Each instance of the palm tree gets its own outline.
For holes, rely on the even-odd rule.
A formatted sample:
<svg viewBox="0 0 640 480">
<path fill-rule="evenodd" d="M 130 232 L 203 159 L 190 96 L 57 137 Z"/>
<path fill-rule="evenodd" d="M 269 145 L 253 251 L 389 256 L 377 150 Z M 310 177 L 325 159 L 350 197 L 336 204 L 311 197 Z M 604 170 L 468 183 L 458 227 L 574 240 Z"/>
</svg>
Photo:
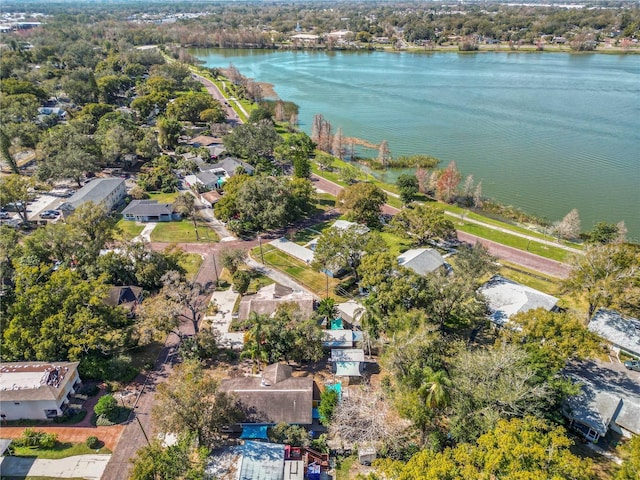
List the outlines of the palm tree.
<svg viewBox="0 0 640 480">
<path fill-rule="evenodd" d="M 266 316 L 252 312 L 249 317 L 248 322 L 253 326 L 245 333 L 245 343 L 241 358 L 249 358 L 256 363 L 257 369 L 260 372 L 260 361 L 267 362 L 269 357 L 268 352 L 264 349 L 262 347 L 264 340 L 264 327 L 267 320 Z"/>
<path fill-rule="evenodd" d="M 426 406 L 434 410 L 439 410 L 447 406 L 450 402 L 450 391 L 452 384 L 451 380 L 445 370 L 434 371 L 427 367 L 424 372 L 423 382 L 419 390 L 419 394 L 424 400 Z"/>
</svg>

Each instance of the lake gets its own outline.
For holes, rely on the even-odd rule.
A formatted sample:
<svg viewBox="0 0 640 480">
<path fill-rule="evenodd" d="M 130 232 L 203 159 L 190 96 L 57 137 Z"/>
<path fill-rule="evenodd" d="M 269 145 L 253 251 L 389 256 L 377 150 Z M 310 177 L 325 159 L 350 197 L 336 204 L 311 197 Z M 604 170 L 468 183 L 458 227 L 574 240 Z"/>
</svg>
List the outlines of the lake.
<svg viewBox="0 0 640 480">
<path fill-rule="evenodd" d="M 573 208 L 578 208 L 584 230 L 589 230 L 598 221 L 617 222 L 624 219 L 631 238 L 640 241 L 640 55 L 571 54 L 557 53 L 492 53 L 458 54 L 453 53 L 307 52 L 208 49 L 191 51 L 209 67 L 226 67 L 232 62 L 244 76 L 272 84 L 280 98 L 298 103 L 301 130 L 310 133 L 312 117 L 320 112 L 335 128 L 342 127 L 345 136 L 359 137 L 376 144 L 387 139 L 392 155 L 427 154 L 441 159 L 443 167 L 454 159 L 463 175 L 472 174 L 476 181 L 482 180 L 484 195 L 553 221 L 560 219 Z"/>
</svg>

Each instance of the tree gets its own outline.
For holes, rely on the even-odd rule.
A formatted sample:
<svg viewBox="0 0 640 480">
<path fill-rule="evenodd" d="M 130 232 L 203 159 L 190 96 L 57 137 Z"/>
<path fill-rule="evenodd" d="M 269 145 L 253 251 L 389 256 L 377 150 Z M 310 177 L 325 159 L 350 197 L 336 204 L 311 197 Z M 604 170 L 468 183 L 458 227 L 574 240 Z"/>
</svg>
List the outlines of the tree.
<svg viewBox="0 0 640 480">
<path fill-rule="evenodd" d="M 105 132 L 101 137 L 101 149 L 103 158 L 110 163 L 122 162 L 125 156 L 136 152 L 136 140 L 132 131 L 121 125 L 114 125 Z"/>
<path fill-rule="evenodd" d="M 615 480 L 632 480 L 640 478 L 640 436 L 635 436 L 619 447 L 622 454 L 623 462 L 620 467 L 615 476 Z"/>
<path fill-rule="evenodd" d="M 233 276 L 238 269 L 238 268 L 246 263 L 247 255 L 246 251 L 239 248 L 223 248 L 220 252 L 220 258 L 222 266 L 228 270 Z"/>
<path fill-rule="evenodd" d="M 198 221 L 202 220 L 202 217 L 194 196 L 190 192 L 180 193 L 179 195 L 174 203 L 174 208 L 184 217 L 191 219 L 196 236 L 196 240 L 199 240 L 198 225 Z"/>
<path fill-rule="evenodd" d="M 311 133 L 311 138 L 317 145 L 320 150 L 327 153 L 331 153 L 332 139 L 332 127 L 329 121 L 325 119 L 321 114 L 316 114 L 313 119 Z"/>
<path fill-rule="evenodd" d="M 174 367 L 173 372 L 167 382 L 163 382 L 158 385 L 153 408 L 152 415 L 160 431 L 180 435 L 186 435 L 193 434 L 198 441 L 198 445 L 211 449 L 218 445 L 223 437 L 222 428 L 236 422 L 240 417 L 240 409 L 233 398 L 220 390 L 218 381 L 210 377 L 199 362 L 187 361 Z"/>
<path fill-rule="evenodd" d="M 605 222 L 600 222 L 594 226 L 594 228 L 587 235 L 589 243 L 602 244 L 606 244 L 614 242 L 618 237 L 619 233 L 618 229 L 618 225 L 614 224 L 610 224 Z"/>
<path fill-rule="evenodd" d="M 319 270 L 329 269 L 335 272 L 343 269 L 355 275 L 356 283 L 359 279 L 358 269 L 364 255 L 372 253 L 385 251 L 387 247 L 385 243 L 378 234 L 368 232 L 359 225 L 352 225 L 345 229 L 332 227 L 324 231 L 318 239 L 314 254 L 313 267 Z"/>
<path fill-rule="evenodd" d="M 113 240 L 116 230 L 116 219 L 110 216 L 106 206 L 102 205 L 96 205 L 92 202 L 86 202 L 76 208 L 72 215 L 67 219 L 67 223 L 74 231 L 77 248 L 74 256 L 79 264 L 85 266 L 94 264 L 101 251 L 107 244 Z"/>
<path fill-rule="evenodd" d="M 537 376 L 535 371 L 529 364 L 527 354 L 516 345 L 504 345 L 498 348 L 464 351 L 455 358 L 451 376 L 453 383 L 450 422 L 450 431 L 453 438 L 458 441 L 471 441 L 497 426 L 499 420 L 529 415 L 540 416 L 553 404 L 554 400 L 548 383 Z"/>
<path fill-rule="evenodd" d="M 298 133 L 290 136 L 282 143 L 275 148 L 275 155 L 278 160 L 284 163 L 293 165 L 294 172 L 294 176 L 300 178 L 309 178 L 311 171 L 309 158 L 315 149 L 315 143 L 304 133 Z"/>
<path fill-rule="evenodd" d="M 453 222 L 447 218 L 443 210 L 437 206 L 428 203 L 411 206 L 402 210 L 392 219 L 391 224 L 392 228 L 399 234 L 405 237 L 412 239 L 416 245 L 424 245 L 434 241 L 446 241 L 456 237 L 456 231 Z"/>
<path fill-rule="evenodd" d="M 325 388 L 321 393 L 320 399 L 320 403 L 318 407 L 318 411 L 322 425 L 327 426 L 331 425 L 331 420 L 335 409 L 337 405 L 339 400 L 339 396 L 338 392 L 334 389 Z"/>
<path fill-rule="evenodd" d="M 378 157 L 378 161 L 384 166 L 386 166 L 389 162 L 391 158 L 390 150 L 389 149 L 388 142 L 384 139 L 380 144 L 379 148 Z"/>
<path fill-rule="evenodd" d="M 382 207 L 386 201 L 387 197 L 386 193 L 374 184 L 368 183 L 358 183 L 342 190 L 338 195 L 336 201 L 336 205 L 347 213 L 347 216 L 353 221 L 365 224 L 371 227 L 375 227 L 379 226 Z"/>
<path fill-rule="evenodd" d="M 318 305 L 316 312 L 317 317 L 321 319 L 327 320 L 331 320 L 335 318 L 337 314 L 337 308 L 335 305 L 335 299 L 327 297 L 321 300 Z"/>
<path fill-rule="evenodd" d="M 344 157 L 344 137 L 343 132 L 340 126 L 334 136 L 332 146 L 331 153 L 337 157 L 342 160 Z"/>
<path fill-rule="evenodd" d="M 363 385 L 358 388 L 350 390 L 348 396 L 343 397 L 334 410 L 329 428 L 329 436 L 336 436 L 347 445 L 352 445 L 374 444 L 378 446 L 390 445 L 396 442 L 400 436 L 402 431 L 407 427 L 407 423 L 393 418 L 394 414 L 387 399 L 378 391 L 374 391 L 369 385 Z"/>
<path fill-rule="evenodd" d="M 159 117 L 156 123 L 158 130 L 158 142 L 161 147 L 166 148 L 172 148 L 177 146 L 179 137 L 180 137 L 183 128 L 180 121 L 163 117 Z"/>
<path fill-rule="evenodd" d="M 416 454 L 405 465 L 397 464 L 384 466 L 399 469 L 394 477 L 400 480 L 462 480 L 472 478 L 520 478 L 524 479 L 545 478 L 569 478 L 577 480 L 595 480 L 595 476 L 592 462 L 572 454 L 569 449 L 573 443 L 566 435 L 564 428 L 554 426 L 534 417 L 529 416 L 524 418 L 499 421 L 493 429 L 482 435 L 475 444 L 464 443 L 440 452 L 425 449 Z"/>
<path fill-rule="evenodd" d="M 16 208 L 16 210 L 24 224 L 28 223 L 27 207 L 28 203 L 32 198 L 32 194 L 30 191 L 33 182 L 27 177 L 22 176 L 18 174 L 12 174 L 0 178 L 0 205 L 5 206 L 11 202 Z"/>
<path fill-rule="evenodd" d="M 361 172 L 356 166 L 349 164 L 344 165 L 346 166 L 341 167 L 339 171 L 341 180 L 348 184 L 354 183 L 357 179 L 361 177 Z"/>
<path fill-rule="evenodd" d="M 576 255 L 572 261 L 572 269 L 569 277 L 565 282 L 565 286 L 570 292 L 583 295 L 588 304 L 587 323 L 591 319 L 598 309 L 614 306 L 628 313 L 638 312 L 640 297 L 640 254 L 632 245 L 622 244 L 594 244 L 586 247 L 583 255 Z"/>
<path fill-rule="evenodd" d="M 456 164 L 453 160 L 439 175 L 436 186 L 436 194 L 437 198 L 448 203 L 452 201 L 456 195 L 456 191 L 461 179 L 461 175 Z"/>
<path fill-rule="evenodd" d="M 11 137 L 7 133 L 5 128 L 0 128 L 0 153 L 2 154 L 2 158 L 8 163 L 11 170 L 14 174 L 19 175 L 20 171 L 18 166 L 12 153 L 11 152 Z"/>
<path fill-rule="evenodd" d="M 109 418 L 111 418 L 117 407 L 117 401 L 112 395 L 108 394 L 101 397 L 100 398 L 94 407 L 94 411 L 97 416 L 103 416 Z"/>
<path fill-rule="evenodd" d="M 233 286 L 235 291 L 242 295 L 246 293 L 250 284 L 251 279 L 251 275 L 246 271 L 242 270 L 238 270 L 233 273 L 232 277 L 233 281 Z"/>
<path fill-rule="evenodd" d="M 197 447 L 192 435 L 182 435 L 175 444 L 168 446 L 163 446 L 160 440 L 154 439 L 151 444 L 143 447 L 136 452 L 136 456 L 131 461 L 133 465 L 130 475 L 130 480 L 184 479 L 196 480 L 205 478 L 205 472 L 209 451 L 206 447 Z"/>
<path fill-rule="evenodd" d="M 282 142 L 282 137 L 278 134 L 272 121 L 268 120 L 262 120 L 254 124 L 250 123 L 239 125 L 223 138 L 224 146 L 230 154 L 235 155 L 248 160 L 254 166 L 262 160 L 270 160 L 274 153 L 274 149 Z"/>
<path fill-rule="evenodd" d="M 188 92 L 176 98 L 167 106 L 166 112 L 167 116 L 180 121 L 188 121 L 193 123 L 201 121 L 201 114 L 209 109 L 223 110 L 219 102 L 212 97 L 209 93 L 203 92 Z"/>
<path fill-rule="evenodd" d="M 310 445 L 311 441 L 311 434 L 304 427 L 297 425 L 290 425 L 285 422 L 281 422 L 269 429 L 268 434 L 269 439 L 271 442 L 289 445 L 296 447 L 306 447 Z"/>
<path fill-rule="evenodd" d="M 473 245 L 463 244 L 457 247 L 457 252 L 455 258 L 455 274 L 463 276 L 476 283 L 479 288 L 481 282 L 483 282 L 486 277 L 495 273 L 499 270 L 496 257 L 492 256 L 488 251 L 488 249 L 478 242 Z"/>
<path fill-rule="evenodd" d="M 249 358 L 254 361 L 258 372 L 260 371 L 261 362 L 268 362 L 269 358 L 269 352 L 262 346 L 266 343 L 265 336 L 265 331 L 268 320 L 267 316 L 251 312 L 247 322 L 250 326 L 250 329 L 245 333 L 244 340 L 244 348 L 239 358 Z"/>
<path fill-rule="evenodd" d="M 108 354 L 119 344 L 118 329 L 126 325 L 127 321 L 122 310 L 104 304 L 109 288 L 104 282 L 104 278 L 89 280 L 83 279 L 79 271 L 63 267 L 52 272 L 50 264 L 39 264 L 35 266 L 17 265 L 15 277 L 15 301 L 9 308 L 9 314 L 4 320 L 2 357 L 7 360 L 23 360 L 58 361 L 62 359 L 77 360 L 90 353 Z"/>
<path fill-rule="evenodd" d="M 404 205 L 406 205 L 412 202 L 419 190 L 418 180 L 415 175 L 403 174 L 398 177 L 396 184 L 400 192 L 400 197 Z"/>
<path fill-rule="evenodd" d="M 473 195 L 473 206 L 477 209 L 481 208 L 483 203 L 482 200 L 483 200 L 482 191 L 482 182 L 480 181 L 476 186 L 476 188 Z"/>
<path fill-rule="evenodd" d="M 335 162 L 334 157 L 328 154 L 327 154 L 321 152 L 316 155 L 315 159 L 319 166 L 321 170 L 327 171 L 331 171 L 332 167 Z"/>
<path fill-rule="evenodd" d="M 578 211 L 577 209 L 573 209 L 559 222 L 555 225 L 555 229 L 557 233 L 558 237 L 562 237 L 563 239 L 570 240 L 578 238 L 581 232 L 581 224 Z"/>
<path fill-rule="evenodd" d="M 163 287 L 161 293 L 168 299 L 187 310 L 189 316 L 183 315 L 191 322 L 196 336 L 199 332 L 199 323 L 203 312 L 208 302 L 205 293 L 204 287 L 200 284 L 196 282 L 188 282 L 179 272 L 173 271 L 169 271 L 162 276 Z"/>
<path fill-rule="evenodd" d="M 200 120 L 206 122 L 211 125 L 216 124 L 222 123 L 226 121 L 227 117 L 226 111 L 219 102 L 215 102 L 217 103 L 211 107 L 200 112 Z"/>
</svg>

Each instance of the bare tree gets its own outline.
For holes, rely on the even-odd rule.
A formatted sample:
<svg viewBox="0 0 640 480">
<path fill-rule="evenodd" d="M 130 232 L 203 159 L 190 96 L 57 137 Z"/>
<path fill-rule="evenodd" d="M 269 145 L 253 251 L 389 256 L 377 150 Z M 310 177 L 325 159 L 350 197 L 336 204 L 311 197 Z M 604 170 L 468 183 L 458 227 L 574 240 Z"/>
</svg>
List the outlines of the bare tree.
<svg viewBox="0 0 640 480">
<path fill-rule="evenodd" d="M 344 442 L 351 444 L 363 444 L 368 443 L 383 444 L 395 441 L 409 425 L 409 421 L 401 421 L 390 408 L 391 401 L 385 398 L 381 392 L 375 390 L 368 385 L 364 385 L 349 390 L 349 396 L 345 395 L 334 411 L 329 429 L 329 433 L 332 438 L 338 437 Z"/>
<path fill-rule="evenodd" d="M 388 164 L 391 157 L 390 151 L 387 140 L 383 140 L 380 144 L 379 149 L 378 156 L 378 160 L 384 167 Z"/>
<path fill-rule="evenodd" d="M 483 201 L 482 188 L 482 181 L 480 181 L 476 186 L 473 196 L 473 204 L 475 208 L 481 208 L 482 206 Z"/>
<path fill-rule="evenodd" d="M 555 230 L 558 236 L 568 240 L 573 239 L 578 237 L 581 231 L 581 224 L 579 216 L 578 210 L 574 208 L 559 222 L 555 226 Z"/>
<path fill-rule="evenodd" d="M 616 239 L 613 241 L 616 243 L 625 243 L 626 241 L 626 236 L 628 232 L 628 230 L 626 226 L 624 221 L 620 221 L 617 225 L 618 230 L 618 234 Z"/>
<path fill-rule="evenodd" d="M 344 145 L 343 147 L 344 139 L 343 132 L 341 127 L 339 127 L 333 139 L 332 151 L 333 155 L 337 156 L 338 158 L 343 159 L 344 155 Z"/>
<path fill-rule="evenodd" d="M 275 105 L 274 112 L 274 118 L 277 122 L 281 122 L 285 120 L 285 114 L 284 103 L 282 100 L 278 100 Z"/>
<path fill-rule="evenodd" d="M 463 196 L 465 200 L 467 203 L 471 203 L 473 195 L 474 179 L 473 175 L 468 175 L 465 179 L 463 186 Z"/>
<path fill-rule="evenodd" d="M 208 298 L 202 285 L 196 282 L 191 283 L 185 280 L 183 276 L 174 271 L 169 271 L 162 277 L 163 287 L 160 293 L 176 305 L 185 309 L 187 313 L 185 317 L 192 323 L 196 336 L 199 331 L 199 324 L 202 314 L 206 307 Z"/>
</svg>

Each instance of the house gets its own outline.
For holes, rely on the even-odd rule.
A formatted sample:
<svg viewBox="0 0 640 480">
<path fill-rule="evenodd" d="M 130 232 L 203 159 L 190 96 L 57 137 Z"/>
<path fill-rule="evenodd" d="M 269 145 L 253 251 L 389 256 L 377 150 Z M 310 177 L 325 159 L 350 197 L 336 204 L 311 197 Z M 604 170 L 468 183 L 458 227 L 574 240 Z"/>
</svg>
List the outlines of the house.
<svg viewBox="0 0 640 480">
<path fill-rule="evenodd" d="M 143 288 L 136 286 L 113 286 L 110 290 L 108 296 L 104 301 L 105 304 L 112 307 L 121 306 L 127 311 L 130 316 L 133 316 L 135 308 L 142 302 L 143 296 Z"/>
<path fill-rule="evenodd" d="M 123 218 L 125 220 L 143 222 L 163 222 L 181 219 L 181 214 L 174 211 L 174 205 L 169 203 L 159 203 L 155 200 L 132 200 L 129 204 L 122 212 Z"/>
<path fill-rule="evenodd" d="M 266 439 L 267 427 L 283 422 L 296 425 L 309 426 L 313 423 L 312 413 L 314 396 L 314 382 L 312 377 L 292 377 L 292 367 L 285 364 L 277 363 L 267 366 L 261 376 L 254 376 L 225 379 L 220 382 L 220 390 L 234 395 L 238 400 L 244 412 L 243 422 L 239 424 L 242 430 L 241 438 L 259 438 Z"/>
<path fill-rule="evenodd" d="M 360 377 L 362 376 L 362 371 L 366 369 L 364 354 L 364 349 L 331 349 L 331 355 L 332 371 L 337 376 Z"/>
<path fill-rule="evenodd" d="M 240 167 L 249 175 L 253 175 L 255 171 L 255 168 L 249 164 L 241 160 L 234 157 L 226 157 L 221 161 L 212 165 L 207 169 L 215 171 L 215 170 L 219 169 L 225 172 L 227 177 L 231 177 L 237 172 Z"/>
<path fill-rule="evenodd" d="M 216 173 L 212 170 L 207 170 L 185 176 L 184 180 L 187 186 L 197 191 L 220 189 L 224 182 L 225 172 L 220 172 Z"/>
<path fill-rule="evenodd" d="M 206 468 L 207 478 L 212 478 L 242 480 L 285 480 L 285 445 L 256 441 L 245 441 L 243 445 L 224 447 L 213 451 Z"/>
<path fill-rule="evenodd" d="M 357 233 L 363 234 L 369 232 L 369 228 L 365 225 L 357 223 L 339 219 L 334 222 L 331 227 L 339 230 L 343 231 L 347 230 L 351 228 L 357 228 Z"/>
<path fill-rule="evenodd" d="M 408 250 L 398 256 L 398 264 L 410 269 L 419 275 L 425 275 L 433 272 L 441 268 L 446 264 L 441 254 L 432 248 L 420 248 Z"/>
<path fill-rule="evenodd" d="M 599 309 L 588 324 L 588 329 L 597 334 L 612 344 L 613 350 L 617 352 L 622 351 L 626 353 L 640 358 L 640 320 L 633 318 L 625 317 L 619 313 L 611 310 Z"/>
<path fill-rule="evenodd" d="M 291 40 L 294 44 L 311 45 L 315 45 L 319 43 L 320 37 L 314 34 L 308 34 L 298 33 L 298 34 L 291 36 Z"/>
<path fill-rule="evenodd" d="M 14 362 L 10 363 L 0 363 L 0 418 L 7 421 L 22 419 L 45 420 L 54 418 L 64 414 L 68 406 L 71 395 L 77 391 L 81 384 L 78 372 L 79 362 Z"/>
<path fill-rule="evenodd" d="M 103 205 L 106 209 L 109 212 L 122 202 L 126 195 L 126 191 L 125 180 L 120 178 L 98 178 L 87 183 L 80 189 L 73 194 L 67 201 L 60 205 L 59 210 L 61 210 L 65 216 L 69 215 L 81 205 L 91 201 L 95 205 Z"/>
<path fill-rule="evenodd" d="M 218 145 L 222 144 L 222 139 L 210 136 L 200 135 L 193 138 L 187 142 L 190 145 L 197 147 L 208 147 L 214 145 Z"/>
<path fill-rule="evenodd" d="M 634 435 L 640 435 L 640 387 L 629 372 L 624 372 L 608 368 L 606 364 L 593 361 L 577 364 L 572 364 L 565 368 L 563 372 L 565 376 L 580 387 L 581 392 L 577 395 L 569 397 L 563 405 L 562 414 L 570 420 L 572 426 L 577 430 L 588 440 L 596 443 L 600 437 L 605 436 L 610 429 L 617 433 L 629 438 Z"/>
<path fill-rule="evenodd" d="M 282 251 L 306 263 L 307 265 L 313 262 L 314 256 L 314 251 L 289 240 L 284 237 L 282 237 L 269 242 L 269 244 Z"/>
<path fill-rule="evenodd" d="M 210 191 L 199 194 L 199 198 L 202 204 L 209 208 L 212 208 L 214 204 L 222 198 L 222 194 L 215 190 Z"/>
<path fill-rule="evenodd" d="M 304 317 L 308 318 L 312 316 L 314 304 L 314 298 L 310 293 L 295 290 L 275 283 L 262 288 L 254 295 L 247 295 L 242 298 L 239 308 L 239 320 L 242 321 L 246 320 L 252 312 L 264 315 L 272 315 L 277 311 L 278 307 L 284 304 L 291 303 L 296 304 Z"/>
<path fill-rule="evenodd" d="M 527 311 L 538 308 L 543 308 L 548 311 L 554 311 L 558 300 L 557 298 L 537 290 L 505 278 L 499 275 L 495 275 L 480 288 L 480 292 L 484 295 L 487 300 L 489 308 L 492 312 L 489 318 L 495 325 L 501 326 L 509 322 L 509 318 L 518 313 Z"/>
<path fill-rule="evenodd" d="M 59 118 L 62 119 L 66 119 L 67 115 L 67 112 L 63 109 L 59 107 L 39 107 L 38 110 L 38 114 L 44 116 L 54 115 Z"/>
</svg>

